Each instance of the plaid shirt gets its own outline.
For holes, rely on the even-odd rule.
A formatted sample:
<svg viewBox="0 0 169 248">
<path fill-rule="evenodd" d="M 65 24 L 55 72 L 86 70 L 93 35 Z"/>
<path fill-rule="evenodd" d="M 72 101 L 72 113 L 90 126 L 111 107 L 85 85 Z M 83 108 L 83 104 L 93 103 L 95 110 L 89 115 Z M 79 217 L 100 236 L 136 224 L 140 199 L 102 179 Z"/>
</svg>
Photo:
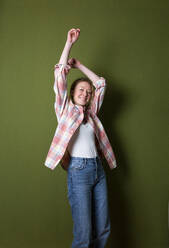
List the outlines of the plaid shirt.
<svg viewBox="0 0 169 248">
<path fill-rule="evenodd" d="M 56 95 L 55 102 L 54 106 L 58 122 L 58 125 L 55 132 L 48 154 L 44 165 L 53 170 L 61 161 L 63 168 L 65 162 L 65 167 L 68 166 L 68 156 L 67 147 L 70 140 L 72 136 L 82 122 L 84 117 L 83 108 L 82 106 L 76 105 L 68 98 L 66 76 L 70 68 L 70 65 L 58 64 L 55 65 L 54 75 L 55 79 L 54 84 L 54 90 Z M 94 130 L 97 139 L 96 139 L 100 149 L 104 155 L 111 169 L 115 168 L 117 166 L 115 156 L 107 136 L 103 127 L 100 121 L 97 116 L 97 114 L 102 104 L 106 87 L 105 80 L 102 76 L 101 78 L 94 83 L 95 90 L 95 94 L 89 109 L 87 111 L 88 120 Z"/>
</svg>

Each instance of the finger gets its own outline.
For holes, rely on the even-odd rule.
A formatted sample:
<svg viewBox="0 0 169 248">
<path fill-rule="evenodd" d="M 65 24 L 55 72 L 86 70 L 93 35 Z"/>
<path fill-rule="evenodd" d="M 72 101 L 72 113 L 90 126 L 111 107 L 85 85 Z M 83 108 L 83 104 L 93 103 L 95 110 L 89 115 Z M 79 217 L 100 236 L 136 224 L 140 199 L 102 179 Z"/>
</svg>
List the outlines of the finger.
<svg viewBox="0 0 169 248">
<path fill-rule="evenodd" d="M 73 28 L 68 31 L 70 32 L 71 31 L 75 31 L 77 29 Z"/>
<path fill-rule="evenodd" d="M 74 29 L 70 29 L 72 30 L 69 30 L 68 34 L 71 35 L 76 33 L 76 30 Z"/>
<path fill-rule="evenodd" d="M 75 36 L 77 40 L 80 34 L 80 32 L 76 31 Z"/>
<path fill-rule="evenodd" d="M 73 62 L 72 58 L 68 60 L 68 63 L 70 64 L 74 63 Z"/>
</svg>

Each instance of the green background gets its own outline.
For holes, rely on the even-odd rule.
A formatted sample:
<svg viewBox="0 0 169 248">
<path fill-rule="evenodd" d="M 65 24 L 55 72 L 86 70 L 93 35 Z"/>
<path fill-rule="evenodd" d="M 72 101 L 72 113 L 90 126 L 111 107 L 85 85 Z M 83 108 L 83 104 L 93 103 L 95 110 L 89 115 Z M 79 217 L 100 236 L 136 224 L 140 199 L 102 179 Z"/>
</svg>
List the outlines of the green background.
<svg viewBox="0 0 169 248">
<path fill-rule="evenodd" d="M 54 134 L 57 123 L 54 108 L 53 75 L 53 67 L 58 61 L 66 39 L 67 31 L 73 27 L 81 29 L 81 35 L 71 52 L 71 56 L 76 57 L 83 63 L 101 76 L 105 77 L 108 85 L 104 103 L 101 110 L 100 117 L 109 136 L 116 155 L 119 167 L 111 171 L 104 162 L 108 183 L 109 203 L 112 227 L 112 232 L 106 248 L 168 248 L 168 224 L 169 168 L 167 163 L 169 158 L 168 145 L 168 131 L 169 53 L 169 2 L 164 0 L 123 0 L 87 1 L 72 0 L 68 1 L 46 0 L 0 0 L 0 7 L 0 104 L 1 115 L 0 128 L 1 151 L 0 162 L 0 248 L 63 248 L 70 247 L 72 239 L 72 219 L 67 197 L 66 174 L 59 165 L 53 172 L 43 165 Z M 74 69 L 68 76 L 69 83 L 81 74 Z"/>
</svg>

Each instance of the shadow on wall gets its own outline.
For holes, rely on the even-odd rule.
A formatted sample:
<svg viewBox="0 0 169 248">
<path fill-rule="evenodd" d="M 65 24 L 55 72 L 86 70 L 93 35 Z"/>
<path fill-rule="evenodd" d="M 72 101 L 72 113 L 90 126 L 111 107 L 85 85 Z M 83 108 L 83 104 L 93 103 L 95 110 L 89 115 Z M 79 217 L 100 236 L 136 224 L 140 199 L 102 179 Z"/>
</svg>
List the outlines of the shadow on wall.
<svg viewBox="0 0 169 248">
<path fill-rule="evenodd" d="M 129 169 L 127 155 L 123 143 L 123 137 L 117 131 L 115 126 L 115 122 L 119 116 L 123 112 L 129 107 L 130 103 L 129 99 L 130 99 L 129 95 L 126 89 L 120 89 L 111 83 L 115 80 L 110 80 L 110 77 L 104 74 L 103 74 L 106 79 L 107 83 L 107 88 L 105 96 L 103 105 L 99 114 L 102 122 L 113 148 L 117 160 L 118 168 L 110 170 L 106 163 L 104 166 L 105 171 L 107 176 L 108 188 L 109 205 L 111 221 L 111 233 L 107 247 L 109 248 L 116 247 L 120 248 L 123 247 L 128 248 L 132 248 L 131 243 L 130 232 L 131 234 L 130 213 L 131 213 L 126 191 L 125 190 L 125 186 L 128 180 L 130 174 Z"/>
</svg>

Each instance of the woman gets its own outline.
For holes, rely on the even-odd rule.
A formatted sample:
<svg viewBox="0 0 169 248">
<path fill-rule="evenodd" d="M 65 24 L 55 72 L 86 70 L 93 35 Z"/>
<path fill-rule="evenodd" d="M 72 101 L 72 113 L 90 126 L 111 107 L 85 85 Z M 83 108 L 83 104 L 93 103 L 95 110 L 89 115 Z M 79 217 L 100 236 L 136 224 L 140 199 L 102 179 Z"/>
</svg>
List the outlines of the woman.
<svg viewBox="0 0 169 248">
<path fill-rule="evenodd" d="M 86 67 L 75 58 L 68 59 L 72 45 L 78 40 L 80 33 L 80 29 L 71 29 L 68 33 L 67 40 L 58 64 L 55 67 L 55 75 L 54 90 L 56 95 L 55 108 L 58 124 L 53 140 L 46 159 L 45 165 L 51 169 L 53 169 L 60 163 L 67 172 L 68 184 L 68 196 L 71 208 L 74 225 L 74 236 L 72 248 L 85 248 L 93 246 L 99 248 L 105 247 L 110 231 L 110 222 L 108 210 L 107 190 L 106 179 L 100 158 L 100 152 L 104 155 L 111 169 L 116 168 L 116 162 L 115 157 L 107 136 L 101 123 L 97 116 L 103 100 L 105 89 L 105 79 L 96 75 L 96 74 Z M 82 78 L 75 80 L 71 87 L 70 94 L 70 98 L 68 97 L 67 90 L 66 76 L 71 68 L 79 69 L 88 78 Z"/>
</svg>

